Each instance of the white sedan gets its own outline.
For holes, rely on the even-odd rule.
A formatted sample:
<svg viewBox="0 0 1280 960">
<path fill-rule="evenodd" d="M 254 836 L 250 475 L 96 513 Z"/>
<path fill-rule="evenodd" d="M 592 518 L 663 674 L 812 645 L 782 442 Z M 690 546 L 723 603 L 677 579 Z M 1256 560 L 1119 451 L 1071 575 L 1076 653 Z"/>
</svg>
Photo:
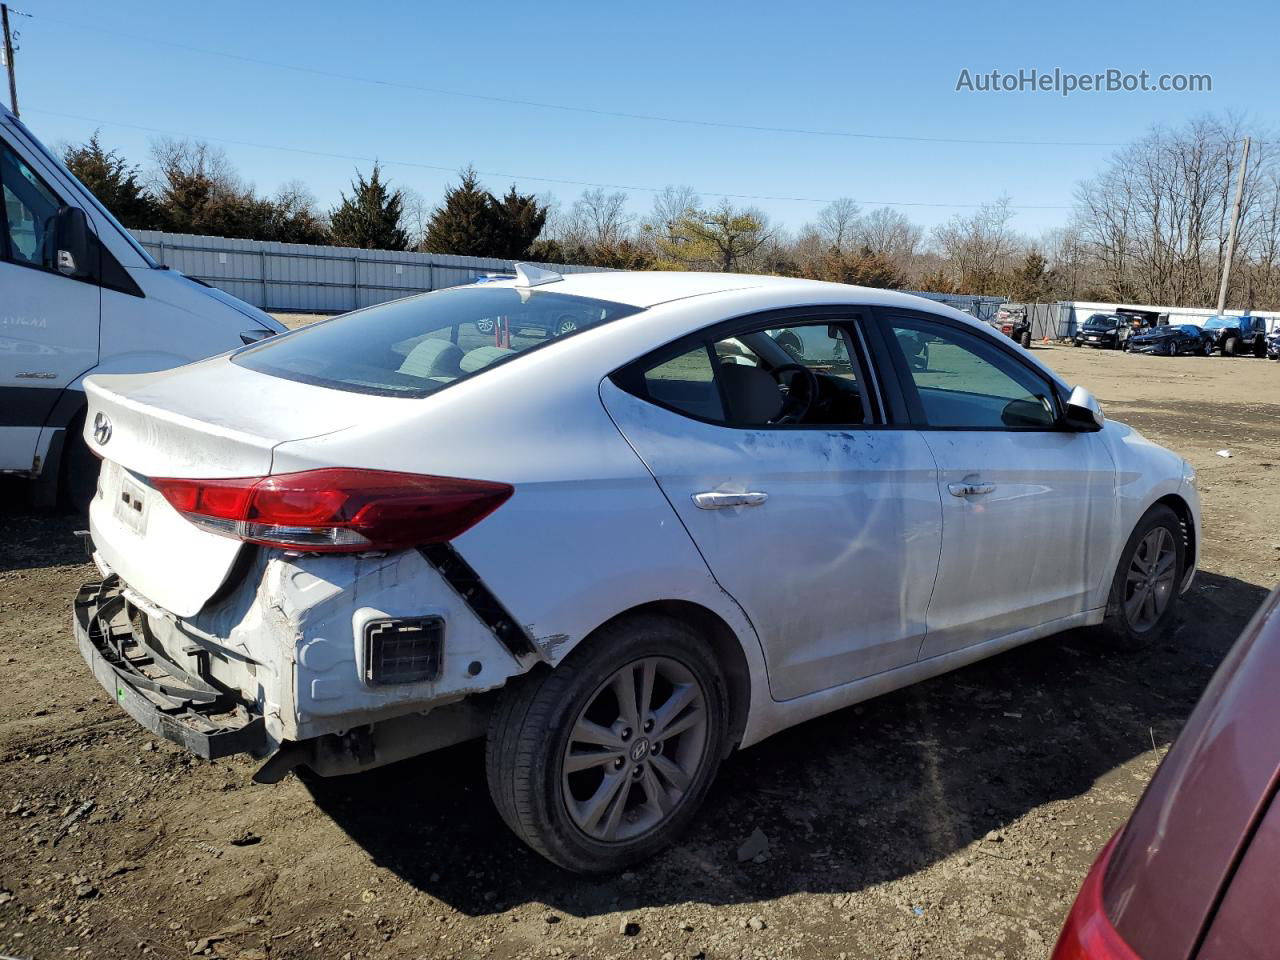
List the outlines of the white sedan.
<svg viewBox="0 0 1280 960">
<path fill-rule="evenodd" d="M 1096 401 L 986 326 L 937 303 L 897 293 L 793 279 L 688 273 L 556 274 L 521 265 L 515 277 L 377 305 L 174 371 L 90 378 L 86 441 L 104 460 L 90 521 L 101 581 L 85 585 L 75 603 L 81 653 L 123 708 L 152 730 L 210 758 L 243 751 L 268 758 L 256 777 L 270 783 L 301 763 L 321 775 L 349 773 L 483 736 L 492 798 L 511 828 L 537 851 L 572 871 L 611 871 L 663 848 L 696 813 L 724 756 L 800 722 L 1074 626 L 1103 625 L 1123 644 L 1160 635 L 1193 576 L 1201 536 L 1193 472 L 1182 459 L 1103 416 Z"/>
</svg>

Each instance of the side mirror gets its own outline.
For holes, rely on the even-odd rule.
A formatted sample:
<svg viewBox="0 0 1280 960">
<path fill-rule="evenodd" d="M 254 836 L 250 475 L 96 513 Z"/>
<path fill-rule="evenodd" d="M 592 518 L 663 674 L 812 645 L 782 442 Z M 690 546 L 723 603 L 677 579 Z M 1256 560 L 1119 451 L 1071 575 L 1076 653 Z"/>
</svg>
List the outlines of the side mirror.
<svg viewBox="0 0 1280 960">
<path fill-rule="evenodd" d="M 1085 387 L 1077 385 L 1073 389 L 1067 402 L 1064 418 L 1065 422 L 1070 428 L 1081 431 L 1096 431 L 1101 429 L 1106 421 L 1097 399 Z"/>
<path fill-rule="evenodd" d="M 53 218 L 51 237 L 52 252 L 51 265 L 60 273 L 71 278 L 84 279 L 94 277 L 95 271 L 91 259 L 93 248 L 93 240 L 84 211 L 78 207 L 61 206 Z"/>
</svg>

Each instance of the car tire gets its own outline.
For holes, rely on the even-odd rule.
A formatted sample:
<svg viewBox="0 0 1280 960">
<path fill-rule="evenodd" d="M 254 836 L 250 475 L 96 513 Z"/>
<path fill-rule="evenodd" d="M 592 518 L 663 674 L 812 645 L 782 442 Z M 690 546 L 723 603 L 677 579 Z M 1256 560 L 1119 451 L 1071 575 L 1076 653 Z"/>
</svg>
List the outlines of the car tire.
<svg viewBox="0 0 1280 960">
<path fill-rule="evenodd" d="M 483 318 L 475 321 L 475 325 L 478 331 L 482 334 L 488 334 L 493 332 L 497 322 L 492 318 Z"/>
<path fill-rule="evenodd" d="M 1266 350 L 1265 343 L 1261 342 L 1255 342 L 1253 348 L 1253 355 L 1257 358 L 1265 358 L 1266 354 Z"/>
<path fill-rule="evenodd" d="M 1073 345 L 1075 348 L 1079 348 L 1082 346 L 1081 342 L 1077 340 L 1073 340 Z"/>
<path fill-rule="evenodd" d="M 575 317 L 569 316 L 564 316 L 557 321 L 554 332 L 557 337 L 572 333 L 578 329 L 578 323 Z"/>
<path fill-rule="evenodd" d="M 1222 343 L 1222 354 L 1225 356 L 1235 356 L 1238 348 L 1238 339 L 1235 337 L 1227 337 Z"/>
<path fill-rule="evenodd" d="M 1020 341 L 1021 346 L 1027 349 L 1030 349 L 1032 341 L 1030 330 L 1028 330 L 1023 332 Z"/>
<path fill-rule="evenodd" d="M 1110 640 L 1125 648 L 1138 648 L 1162 636 L 1172 623 L 1185 567 L 1185 535 L 1180 520 L 1170 507 L 1158 503 L 1147 511 L 1135 527 L 1122 552 L 1109 595 L 1103 630 Z M 1167 557 L 1170 563 L 1169 570 L 1162 569 Z"/>
<path fill-rule="evenodd" d="M 708 644 L 687 624 L 661 615 L 642 615 L 609 624 L 581 644 L 554 668 L 540 668 L 507 685 L 491 717 L 486 747 L 486 773 L 492 799 L 506 824 L 535 851 L 562 868 L 581 874 L 612 874 L 665 848 L 687 827 L 705 798 L 723 756 L 728 732 L 728 696 L 723 674 Z M 615 691 L 625 687 L 628 674 L 639 701 L 651 665 L 649 709 L 635 709 L 628 715 Z M 661 715 L 678 697 L 691 701 L 663 719 Z M 661 741 L 661 729 L 688 724 Z M 565 770 L 569 760 L 577 760 L 578 770 Z"/>
<path fill-rule="evenodd" d="M 88 513 L 90 504 L 96 493 L 101 462 L 90 450 L 84 438 L 85 412 L 80 412 L 68 426 L 64 438 L 60 482 L 60 493 L 65 504 L 74 512 L 84 515 Z"/>
</svg>

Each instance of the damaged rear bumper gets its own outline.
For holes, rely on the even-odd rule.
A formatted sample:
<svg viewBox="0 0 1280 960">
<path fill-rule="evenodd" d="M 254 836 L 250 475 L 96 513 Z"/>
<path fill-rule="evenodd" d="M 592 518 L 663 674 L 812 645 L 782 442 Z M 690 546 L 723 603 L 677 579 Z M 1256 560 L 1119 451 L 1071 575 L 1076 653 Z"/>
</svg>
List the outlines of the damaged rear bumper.
<svg viewBox="0 0 1280 960">
<path fill-rule="evenodd" d="M 271 749 L 262 715 L 235 694 L 216 686 L 201 668 L 194 674 L 173 662 L 149 636 L 140 618 L 124 598 L 118 578 L 114 576 L 81 586 L 74 603 L 74 628 L 79 651 L 98 681 L 122 709 L 150 732 L 169 740 L 208 760 L 239 753 L 263 756 Z"/>
</svg>

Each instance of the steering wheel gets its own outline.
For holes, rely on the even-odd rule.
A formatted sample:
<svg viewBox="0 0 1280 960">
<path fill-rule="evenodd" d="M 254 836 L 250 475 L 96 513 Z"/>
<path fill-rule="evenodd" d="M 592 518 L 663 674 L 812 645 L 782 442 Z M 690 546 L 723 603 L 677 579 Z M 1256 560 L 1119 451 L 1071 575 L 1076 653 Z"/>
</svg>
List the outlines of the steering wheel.
<svg viewBox="0 0 1280 960">
<path fill-rule="evenodd" d="M 772 368 L 769 372 L 781 388 L 785 388 L 786 396 L 780 414 L 769 422 L 775 424 L 787 424 L 801 422 L 808 415 L 818 398 L 821 388 L 819 379 L 812 369 L 800 363 L 785 363 Z M 784 383 L 783 375 L 789 372 L 800 374 L 791 378 L 789 383 Z M 797 382 L 802 382 L 806 385 L 803 391 L 796 391 Z"/>
</svg>

